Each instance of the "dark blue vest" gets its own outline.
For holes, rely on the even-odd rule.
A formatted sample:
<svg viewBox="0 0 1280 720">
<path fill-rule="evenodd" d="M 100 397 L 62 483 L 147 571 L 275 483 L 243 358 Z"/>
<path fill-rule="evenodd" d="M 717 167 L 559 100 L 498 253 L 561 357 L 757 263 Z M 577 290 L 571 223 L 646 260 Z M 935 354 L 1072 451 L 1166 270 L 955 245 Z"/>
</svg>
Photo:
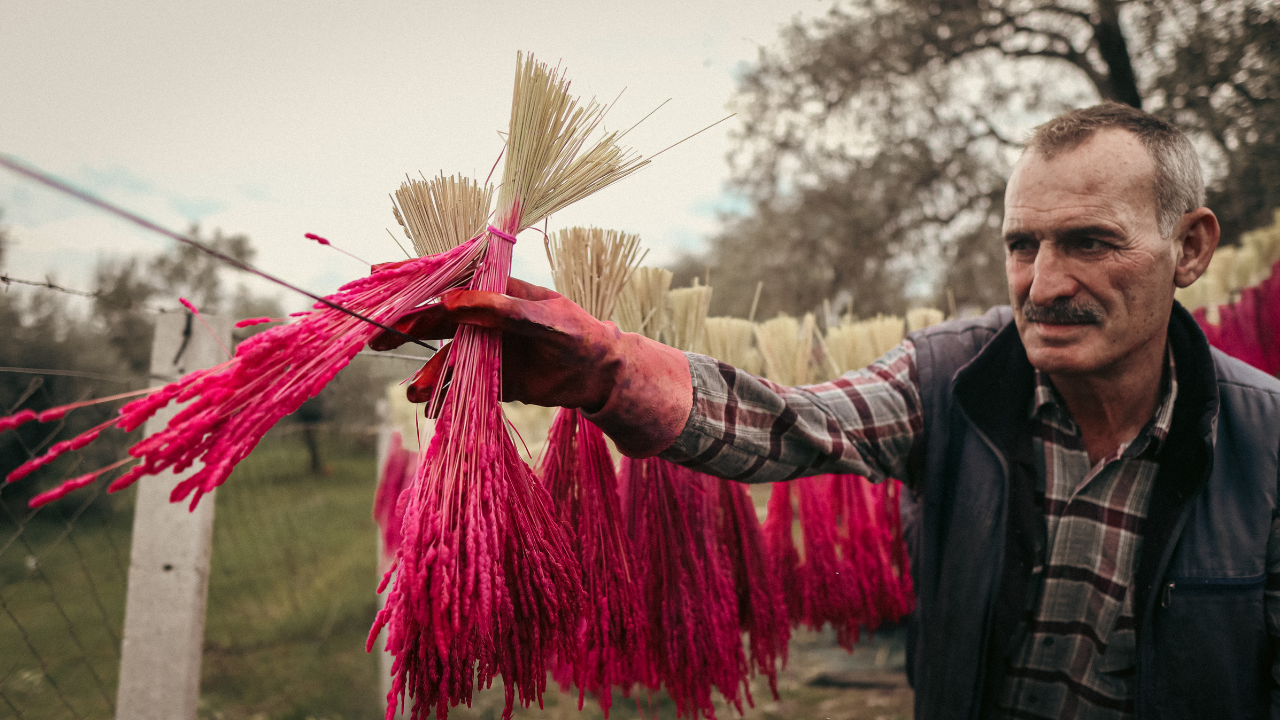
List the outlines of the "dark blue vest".
<svg viewBox="0 0 1280 720">
<path fill-rule="evenodd" d="M 1275 641 L 1268 636 L 1263 609 L 1267 544 L 1277 512 L 1277 487 L 1280 482 L 1280 381 L 1210 348 L 1192 317 L 1176 303 L 1168 331 L 1180 384 L 1171 433 L 1162 450 L 1133 587 L 1138 647 L 1136 715 L 1140 718 L 1263 718 L 1280 705 L 1280 689 L 1270 673 Z M 917 605 L 911 673 L 916 692 L 916 718 L 979 718 L 1010 640 L 1009 608 L 1017 608 L 1026 586 L 1018 528 L 1028 521 L 1029 510 L 1017 479 L 1029 440 L 1026 428 L 1034 376 L 1007 306 L 977 318 L 953 321 L 914 334 L 926 433 L 905 480 L 919 492 L 918 521 L 909 527 Z"/>
</svg>

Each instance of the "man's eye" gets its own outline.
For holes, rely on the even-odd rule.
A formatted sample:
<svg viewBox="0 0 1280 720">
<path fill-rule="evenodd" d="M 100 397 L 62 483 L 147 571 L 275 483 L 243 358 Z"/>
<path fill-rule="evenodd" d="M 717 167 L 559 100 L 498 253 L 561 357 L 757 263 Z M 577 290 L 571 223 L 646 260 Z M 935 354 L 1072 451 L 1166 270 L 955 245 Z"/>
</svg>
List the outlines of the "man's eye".
<svg viewBox="0 0 1280 720">
<path fill-rule="evenodd" d="M 1035 250 L 1035 244 L 1028 240 L 1020 239 L 1007 242 L 1007 248 L 1009 253 L 1017 255 L 1024 254 Z"/>
<path fill-rule="evenodd" d="M 1095 238 L 1082 238 L 1075 243 L 1078 250 L 1088 253 L 1099 252 L 1109 248 L 1109 244 Z"/>
</svg>

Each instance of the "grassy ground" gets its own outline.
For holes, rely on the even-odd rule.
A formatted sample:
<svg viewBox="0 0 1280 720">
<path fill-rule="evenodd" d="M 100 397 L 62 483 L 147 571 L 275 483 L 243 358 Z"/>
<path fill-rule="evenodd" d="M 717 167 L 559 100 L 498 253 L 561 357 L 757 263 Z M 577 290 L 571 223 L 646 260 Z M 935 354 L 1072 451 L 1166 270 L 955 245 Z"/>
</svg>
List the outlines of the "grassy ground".
<svg viewBox="0 0 1280 720">
<path fill-rule="evenodd" d="M 204 720 L 290 720 L 382 717 L 376 656 L 364 653 L 365 636 L 375 611 L 375 527 L 369 516 L 374 488 L 372 445 L 358 438 L 333 436 L 321 443 L 329 473 L 312 476 L 300 435 L 269 437 L 218 492 L 199 715 Z M 127 497 L 112 504 L 97 503 L 72 523 L 57 518 L 73 516 L 83 501 L 50 506 L 51 520 L 28 522 L 17 535 L 12 518 L 0 522 L 0 718 L 111 718 L 113 712 L 132 512 Z M 798 718 L 909 718 L 911 695 L 901 677 L 901 644 L 891 636 L 877 638 L 850 655 L 835 647 L 830 636 L 804 632 L 793 639 L 791 662 L 780 683 L 781 698 L 775 701 L 760 682 L 752 687 L 757 706 L 745 715 L 751 719 Z M 563 696 L 552 690 L 543 709 L 517 710 L 517 718 L 598 718 L 602 715 L 592 697 L 579 714 L 576 691 Z M 455 718 L 499 718 L 503 707 L 500 687 L 477 694 L 474 707 L 455 710 Z M 674 709 L 664 696 L 646 700 L 644 716 L 674 718 Z M 635 702 L 617 695 L 611 718 L 639 718 Z"/>
</svg>

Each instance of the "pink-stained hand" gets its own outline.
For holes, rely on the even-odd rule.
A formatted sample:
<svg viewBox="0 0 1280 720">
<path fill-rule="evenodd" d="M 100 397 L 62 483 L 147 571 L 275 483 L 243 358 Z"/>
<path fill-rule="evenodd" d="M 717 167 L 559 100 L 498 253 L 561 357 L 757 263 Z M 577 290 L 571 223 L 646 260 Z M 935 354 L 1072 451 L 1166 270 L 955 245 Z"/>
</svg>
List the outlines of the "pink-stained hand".
<svg viewBox="0 0 1280 720">
<path fill-rule="evenodd" d="M 460 289 L 444 293 L 439 302 L 401 317 L 393 328 L 418 339 L 444 339 L 452 337 L 461 323 L 503 332 L 503 398 L 538 405 L 577 408 L 614 439 L 622 453 L 639 457 L 655 454 L 668 446 L 685 426 L 692 401 L 692 387 L 687 360 L 680 351 L 639 335 L 620 332 L 612 322 L 600 322 L 570 300 L 552 290 L 511 278 L 504 294 Z M 440 376 L 448 367 L 448 347 L 429 360 L 414 378 L 407 393 L 412 402 L 428 402 Z M 375 350 L 391 350 L 407 341 L 400 335 L 383 331 L 368 344 Z"/>
</svg>

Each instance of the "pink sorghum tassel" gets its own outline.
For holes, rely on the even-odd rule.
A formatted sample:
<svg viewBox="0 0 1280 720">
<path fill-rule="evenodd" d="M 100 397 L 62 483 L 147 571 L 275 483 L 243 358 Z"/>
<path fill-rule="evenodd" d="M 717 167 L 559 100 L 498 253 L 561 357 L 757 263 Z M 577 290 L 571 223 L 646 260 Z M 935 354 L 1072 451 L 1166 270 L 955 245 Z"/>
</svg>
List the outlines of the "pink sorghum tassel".
<svg viewBox="0 0 1280 720">
<path fill-rule="evenodd" d="M 117 418 L 61 444 L 9 474 L 9 481 L 17 480 L 66 451 L 81 448 L 109 426 L 130 433 L 170 402 L 188 403 L 161 431 L 148 436 L 128 450 L 139 462 L 109 485 L 109 492 L 120 490 L 144 476 L 168 470 L 179 472 L 199 463 L 200 469 L 173 489 L 171 497 L 175 502 L 190 496 L 193 508 L 203 494 L 222 484 L 238 462 L 247 456 L 270 427 L 319 392 L 381 329 L 319 302 L 297 322 L 272 328 L 241 343 L 232 359 L 211 368 L 195 371 L 166 386 L 143 391 L 146 395 L 121 407 Z M 480 245 L 473 240 L 449 252 L 412 260 L 349 283 L 326 299 L 386 325 L 448 289 L 467 283 L 474 270 Z M 80 404 L 47 410 L 41 416 L 50 421 Z M 68 491 L 83 484 L 85 475 L 63 482 Z M 5 424 L 12 426 L 29 418 L 20 414 Z M 45 493 L 35 499 L 46 501 L 61 494 Z"/>
<path fill-rule="evenodd" d="M 641 460 L 624 459 L 622 473 L 628 477 L 626 509 L 648 621 L 648 659 L 652 673 L 647 682 L 652 689 L 664 686 L 676 705 L 678 717 L 715 716 L 711 693 L 713 686 L 740 712 L 743 706 L 742 682 L 749 672 L 742 646 L 732 574 L 724 569 L 728 558 L 722 559 L 713 514 L 716 507 L 706 485 L 693 472 L 656 458 Z"/>
<path fill-rule="evenodd" d="M 404 449 L 400 432 L 391 431 L 385 461 L 382 467 L 374 502 L 373 517 L 379 526 L 382 537 L 382 557 L 389 563 L 398 551 L 401 543 L 404 506 L 403 492 L 412 482 L 414 471 L 417 466 L 418 453 Z"/>
<path fill-rule="evenodd" d="M 835 630 L 838 644 L 849 649 L 859 640 L 859 628 L 865 616 L 866 600 L 860 578 L 851 560 L 842 555 L 837 541 L 838 519 L 832 491 L 831 476 L 805 477 L 794 481 L 798 503 L 804 553 L 801 575 L 805 596 L 805 623 L 816 630 L 829 622 Z"/>
<path fill-rule="evenodd" d="M 766 549 L 770 556 L 783 591 L 783 596 L 791 625 L 797 628 L 805 619 L 806 598 L 804 582 L 801 575 L 801 560 L 795 541 L 795 518 L 791 495 L 793 482 L 779 482 L 772 485 L 763 530 Z"/>
<path fill-rule="evenodd" d="M 574 549 L 582 569 L 582 582 L 586 600 L 574 644 L 555 675 L 564 685 L 568 680 L 579 688 L 579 710 L 587 692 L 595 694 L 607 719 L 611 705 L 613 686 L 628 692 L 633 683 L 648 676 L 644 665 L 645 625 L 631 543 L 627 536 L 612 458 L 602 432 L 575 410 L 562 408 L 556 415 L 548 434 L 545 454 L 540 465 L 540 475 L 552 498 L 559 516 L 571 530 Z"/>
<path fill-rule="evenodd" d="M 876 485 L 857 475 L 824 475 L 775 485 L 764 530 L 788 591 L 787 599 L 793 625 L 805 625 L 815 630 L 830 622 L 841 646 L 850 649 L 858 642 L 862 629 L 874 630 L 884 622 L 896 622 L 910 612 L 914 603 L 898 505 L 901 483 L 892 479 Z M 791 489 L 797 497 L 803 548 L 802 562 L 789 530 L 792 522 Z"/>
<path fill-rule="evenodd" d="M 461 326 L 449 358 L 453 382 L 447 393 L 438 388 L 435 397 L 445 396 L 433 439 L 419 464 L 406 502 L 402 539 L 393 588 L 369 635 L 370 647 L 383 626 L 388 628 L 387 647 L 395 657 L 387 714 L 390 719 L 406 697 L 412 698 L 414 719 L 433 712 L 442 719 L 460 702 L 470 703 L 474 689 L 488 687 L 496 675 L 502 675 L 506 692 L 504 716 L 509 719 L 514 703 L 540 702 L 552 656 L 565 656 L 571 648 L 582 599 L 580 572 L 566 527 L 555 518 L 550 497 L 521 458 L 506 429 L 501 409 L 501 333 L 474 326 Z M 506 288 L 514 237 L 490 227 L 484 260 L 470 288 L 498 293 Z"/>
<path fill-rule="evenodd" d="M 777 572 L 747 486 L 733 481 L 709 479 L 719 490 L 719 534 L 721 546 L 726 552 L 737 596 L 739 627 L 747 633 L 751 664 L 755 671 L 767 676 L 771 693 L 777 698 L 777 677 L 780 667 L 786 664 L 790 627 L 780 574 Z"/>
</svg>

